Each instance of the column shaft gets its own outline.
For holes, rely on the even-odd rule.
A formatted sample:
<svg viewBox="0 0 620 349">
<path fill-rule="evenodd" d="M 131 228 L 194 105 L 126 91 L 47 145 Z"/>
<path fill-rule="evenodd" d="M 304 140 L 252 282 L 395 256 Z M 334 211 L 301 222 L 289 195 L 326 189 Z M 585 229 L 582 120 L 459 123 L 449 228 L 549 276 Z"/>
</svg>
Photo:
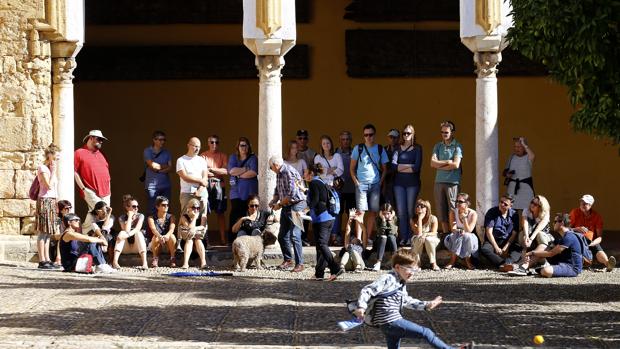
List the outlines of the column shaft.
<svg viewBox="0 0 620 349">
<path fill-rule="evenodd" d="M 259 197 L 264 208 L 271 199 L 276 185 L 276 178 L 275 173 L 269 169 L 268 162 L 270 157 L 275 155 L 282 156 L 282 114 L 281 91 L 281 70 L 284 65 L 284 58 L 277 56 L 256 56 L 256 63 L 259 73 L 259 108 L 258 141 L 259 175 Z"/>
</svg>

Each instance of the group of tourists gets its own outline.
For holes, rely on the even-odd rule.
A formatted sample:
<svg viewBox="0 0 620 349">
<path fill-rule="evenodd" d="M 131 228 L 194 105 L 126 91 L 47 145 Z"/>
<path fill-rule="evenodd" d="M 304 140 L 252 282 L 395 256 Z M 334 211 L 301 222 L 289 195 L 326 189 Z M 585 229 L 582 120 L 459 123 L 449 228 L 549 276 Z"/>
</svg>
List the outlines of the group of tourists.
<svg viewBox="0 0 620 349">
<path fill-rule="evenodd" d="M 183 251 L 182 268 L 188 268 L 191 252 L 198 255 L 201 268 L 206 268 L 207 215 L 216 214 L 220 241 L 230 243 L 238 235 L 260 235 L 268 223 L 279 222 L 278 239 L 285 259 L 278 268 L 295 272 L 304 271 L 303 246 L 310 244 L 307 233 L 311 222 L 317 253 L 316 279 L 323 279 L 326 266 L 333 280 L 346 270 L 380 269 L 387 252 L 395 252 L 399 247 L 408 247 L 420 265 L 422 253 L 427 253 L 431 270 L 440 270 L 436 257 L 436 249 L 441 242 L 452 254 L 446 269 L 454 268 L 461 258 L 465 269 L 475 269 L 480 254 L 500 270 L 520 275 L 529 272 L 531 266 L 544 265 L 541 274 L 547 276 L 575 276 L 583 267 L 577 255 L 588 254 L 578 248 L 574 236 L 583 237 L 594 259 L 611 270 L 615 265 L 615 258 L 607 256 L 602 248 L 602 217 L 591 208 L 595 200 L 590 194 L 581 197 L 579 209 L 551 218 L 549 201 L 543 196 L 535 194 L 531 173 L 535 155 L 524 137 L 514 138 L 514 150 L 503 173 L 507 190 L 499 205 L 484 213 L 484 231 L 476 232 L 478 213 L 470 207 L 469 195 L 461 191 L 463 147 L 454 137 L 456 130 L 454 123 L 447 121 L 440 124 L 441 141 L 434 145 L 429 165 L 436 170 L 434 189 L 435 215 L 429 201 L 419 197 L 423 150 L 417 142 L 413 125 L 407 124 L 401 130 L 391 129 L 387 135 L 389 144 L 382 146 L 376 142 L 376 129 L 371 123 L 363 127 L 363 142 L 353 146 L 351 131 L 341 131 L 337 149 L 328 135 L 320 136 L 320 148 L 317 153 L 309 147 L 309 132 L 298 129 L 295 140 L 288 142 L 283 157 L 273 155 L 267 163 L 278 179 L 272 200 L 262 205 L 258 196 L 258 160 L 247 137 L 239 137 L 230 157 L 219 149 L 220 138 L 215 134 L 208 137 L 208 150 L 201 153 L 201 140 L 196 137 L 189 138 L 186 152 L 173 163 L 173 157 L 165 147 L 166 133 L 154 131 L 151 145 L 144 150 L 144 174 L 140 177 L 148 198 L 148 207 L 140 213 L 138 201 L 130 195 L 123 196 L 123 210 L 116 223 L 110 205 L 111 194 L 109 164 L 100 147 L 107 139 L 100 130 L 92 130 L 83 139 L 84 145 L 75 151 L 75 182 L 89 210 L 81 225 L 79 216 L 71 213 L 72 203 L 57 199 L 59 148 L 52 144 L 45 151 L 45 161 L 38 168 L 37 226 L 40 269 L 63 268 L 69 270 L 80 254 L 92 252 L 97 270 L 111 272 L 120 267 L 119 258 L 122 253 L 138 253 L 141 268 L 157 267 L 164 245 L 170 252 L 170 266 L 177 266 L 176 250 Z M 180 182 L 179 202 L 181 207 L 179 219 L 169 212 L 171 192 L 170 172 L 174 166 Z M 330 245 L 342 245 L 340 263 L 331 255 Z M 551 273 L 546 265 L 569 264 Z M 229 221 L 225 219 L 229 198 L 230 204 Z M 147 250 L 152 252 L 151 264 L 147 259 Z M 370 255 L 376 256 L 376 262 L 370 264 Z"/>
</svg>

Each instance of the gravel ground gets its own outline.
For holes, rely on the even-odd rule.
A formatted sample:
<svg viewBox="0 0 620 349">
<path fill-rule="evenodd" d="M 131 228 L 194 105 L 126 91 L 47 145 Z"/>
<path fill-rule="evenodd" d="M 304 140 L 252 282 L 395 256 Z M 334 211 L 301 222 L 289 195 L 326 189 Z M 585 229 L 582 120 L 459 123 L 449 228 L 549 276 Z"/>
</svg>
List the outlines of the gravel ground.
<svg viewBox="0 0 620 349">
<path fill-rule="evenodd" d="M 233 277 L 176 278 L 166 275 L 180 269 L 160 268 L 143 271 L 127 267 L 112 275 L 83 275 L 37 270 L 35 263 L 0 263 L 0 335 L 0 348 L 200 348 L 204 347 L 235 348 L 323 347 L 328 348 L 357 347 L 384 347 L 384 337 L 377 329 L 366 327 L 345 333 L 337 331 L 336 322 L 348 318 L 343 301 L 357 296 L 360 288 L 378 277 L 377 272 L 348 273 L 333 283 L 308 280 L 314 275 L 312 267 L 298 274 L 270 269 L 234 273 Z M 425 300 L 441 294 L 446 302 L 432 312 L 405 311 L 406 318 L 431 328 L 448 343 L 475 342 L 479 348 L 526 347 L 534 345 L 531 339 L 538 334 L 544 335 L 546 348 L 620 348 L 620 274 L 586 271 L 580 277 L 567 279 L 515 278 L 489 271 L 450 270 L 438 272 L 420 271 L 408 286 L 410 295 Z M 424 342 L 405 339 L 402 346 L 428 348 Z"/>
</svg>

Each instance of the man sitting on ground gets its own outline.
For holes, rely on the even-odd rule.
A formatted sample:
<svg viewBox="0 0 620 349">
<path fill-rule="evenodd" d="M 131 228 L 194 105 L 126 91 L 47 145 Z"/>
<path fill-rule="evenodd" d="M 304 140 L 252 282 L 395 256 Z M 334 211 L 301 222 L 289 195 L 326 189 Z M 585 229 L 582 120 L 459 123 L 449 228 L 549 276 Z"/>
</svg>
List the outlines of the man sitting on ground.
<svg viewBox="0 0 620 349">
<path fill-rule="evenodd" d="M 615 268 L 616 260 L 614 256 L 608 257 L 601 246 L 603 229 L 603 222 L 602 217 L 599 213 L 592 209 L 594 199 L 592 195 L 586 194 L 581 197 L 578 208 L 574 208 L 570 213 L 570 225 L 575 232 L 583 234 L 586 238 L 589 244 L 590 251 L 596 260 L 607 268 L 607 271 L 611 271 Z"/>
<path fill-rule="evenodd" d="M 519 222 L 518 213 L 512 209 L 513 198 L 509 195 L 503 195 L 500 199 L 500 205 L 492 208 L 487 211 L 484 222 L 485 232 L 485 241 L 481 249 L 483 255 L 503 272 L 510 271 L 514 269 L 513 263 L 517 263 L 521 256 L 520 254 L 521 248 L 515 241 L 519 227 Z"/>
</svg>

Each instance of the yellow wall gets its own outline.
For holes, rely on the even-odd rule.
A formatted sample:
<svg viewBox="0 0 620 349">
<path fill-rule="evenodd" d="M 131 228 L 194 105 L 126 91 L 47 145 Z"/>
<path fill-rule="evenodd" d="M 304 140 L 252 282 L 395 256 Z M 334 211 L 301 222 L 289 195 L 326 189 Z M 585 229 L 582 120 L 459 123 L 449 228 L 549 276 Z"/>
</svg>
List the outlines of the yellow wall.
<svg viewBox="0 0 620 349">
<path fill-rule="evenodd" d="M 418 141 L 425 149 L 421 197 L 431 198 L 434 173 L 427 164 L 433 144 L 439 140 L 439 122 L 451 118 L 457 125 L 457 137 L 464 147 L 464 176 L 462 190 L 474 194 L 475 179 L 474 141 L 475 131 L 475 79 L 473 63 L 471 78 L 401 79 L 350 79 L 346 74 L 344 34 L 346 29 L 456 29 L 459 23 L 383 24 L 365 24 L 342 20 L 347 1 L 314 1 L 314 17 L 311 23 L 298 25 L 298 43 L 310 45 L 311 80 L 287 80 L 285 67 L 282 87 L 284 140 L 292 139 L 296 129 L 309 129 L 312 147 L 318 148 L 318 137 L 325 133 L 336 139 L 339 131 L 346 129 L 353 131 L 355 143 L 361 141 L 361 126 L 368 122 L 375 123 L 380 134 L 409 122 L 415 125 Z M 168 146 L 175 158 L 183 154 L 189 136 L 198 135 L 206 148 L 206 137 L 213 132 L 221 136 L 223 150 L 230 152 L 237 136 L 246 135 L 257 145 L 258 80 L 205 80 L 199 81 L 84 82 L 76 83 L 76 142 L 91 128 L 100 128 L 111 141 L 103 146 L 112 166 L 113 207 L 119 211 L 121 194 L 132 193 L 145 198 L 137 178 L 142 172 L 141 152 L 148 145 L 152 130 L 163 129 L 168 133 Z M 549 197 L 554 213 L 575 207 L 581 194 L 590 192 L 596 199 L 595 208 L 604 215 L 606 229 L 620 230 L 620 218 L 614 208 L 618 189 L 611 185 L 620 169 L 617 149 L 582 134 L 572 133 L 568 121 L 572 111 L 564 88 L 544 78 L 503 78 L 499 64 L 499 101 L 500 171 L 511 151 L 513 135 L 527 136 L 537 157 L 534 167 L 534 179 L 537 192 Z M 241 25 L 176 25 L 170 26 L 87 27 L 87 45 L 130 45 L 241 44 Z M 174 199 L 178 193 L 178 177 L 172 174 Z M 387 137 L 382 136 L 377 139 L 384 143 Z"/>
</svg>

